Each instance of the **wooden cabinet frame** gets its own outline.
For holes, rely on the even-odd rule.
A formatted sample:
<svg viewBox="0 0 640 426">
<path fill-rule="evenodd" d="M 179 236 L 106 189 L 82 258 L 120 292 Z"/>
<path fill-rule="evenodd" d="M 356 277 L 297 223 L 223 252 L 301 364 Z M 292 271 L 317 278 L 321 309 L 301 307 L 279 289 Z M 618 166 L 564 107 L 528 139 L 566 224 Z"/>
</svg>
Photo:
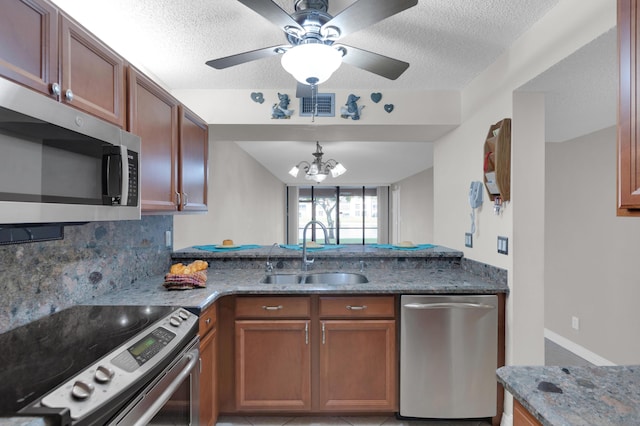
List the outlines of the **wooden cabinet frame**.
<svg viewBox="0 0 640 426">
<path fill-rule="evenodd" d="M 618 157 L 617 192 L 617 212 L 619 216 L 640 216 L 640 117 L 638 85 L 640 81 L 640 72 L 638 68 L 640 56 L 640 29 L 639 24 L 640 12 L 636 0 L 618 0 L 619 92 L 617 153 Z"/>
</svg>

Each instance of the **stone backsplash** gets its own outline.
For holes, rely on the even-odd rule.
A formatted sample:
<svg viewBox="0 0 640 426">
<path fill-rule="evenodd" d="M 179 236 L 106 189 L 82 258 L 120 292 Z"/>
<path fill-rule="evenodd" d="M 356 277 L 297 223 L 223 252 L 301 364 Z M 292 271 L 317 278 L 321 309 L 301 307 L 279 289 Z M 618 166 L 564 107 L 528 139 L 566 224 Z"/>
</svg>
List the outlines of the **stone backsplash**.
<svg viewBox="0 0 640 426">
<path fill-rule="evenodd" d="M 173 216 L 143 216 L 140 221 L 93 222 L 82 225 L 65 226 L 63 240 L 0 246 L 0 333 L 67 307 L 110 292 L 116 292 L 139 279 L 163 274 L 170 265 L 171 248 L 165 246 L 165 231 L 173 231 Z"/>
</svg>

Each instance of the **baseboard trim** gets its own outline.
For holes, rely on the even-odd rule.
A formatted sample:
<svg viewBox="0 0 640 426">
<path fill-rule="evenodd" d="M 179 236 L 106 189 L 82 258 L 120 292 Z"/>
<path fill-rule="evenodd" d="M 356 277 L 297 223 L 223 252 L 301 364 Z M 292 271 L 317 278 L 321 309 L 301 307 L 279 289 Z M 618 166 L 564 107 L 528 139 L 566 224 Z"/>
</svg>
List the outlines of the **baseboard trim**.
<svg viewBox="0 0 640 426">
<path fill-rule="evenodd" d="M 579 345 L 564 337 L 557 334 L 550 330 L 545 328 L 544 331 L 544 337 L 568 350 L 595 365 L 600 366 L 615 366 L 616 364 L 598 355 Z"/>
<path fill-rule="evenodd" d="M 500 424 L 502 426 L 513 426 L 513 417 L 511 414 L 503 413 L 502 418 Z"/>
</svg>

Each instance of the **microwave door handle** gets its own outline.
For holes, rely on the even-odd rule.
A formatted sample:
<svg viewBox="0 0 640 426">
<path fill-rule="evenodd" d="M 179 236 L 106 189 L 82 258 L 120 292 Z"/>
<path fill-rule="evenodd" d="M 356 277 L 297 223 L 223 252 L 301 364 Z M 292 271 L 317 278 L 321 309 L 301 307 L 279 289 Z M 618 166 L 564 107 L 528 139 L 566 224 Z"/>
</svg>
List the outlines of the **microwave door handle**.
<svg viewBox="0 0 640 426">
<path fill-rule="evenodd" d="M 136 422 L 135 425 L 147 425 L 149 422 L 171 398 L 175 391 L 180 387 L 183 382 L 191 373 L 199 359 L 199 350 L 196 348 L 184 356 L 189 359 L 189 361 L 186 366 L 182 369 L 176 377 L 166 388 L 162 393 Z"/>
<path fill-rule="evenodd" d="M 128 151 L 126 146 L 120 145 L 121 170 L 120 174 L 121 178 L 121 200 L 120 204 L 124 206 L 128 206 L 129 186 L 129 172 Z"/>
<path fill-rule="evenodd" d="M 106 197 L 108 202 L 111 204 L 117 199 L 121 197 L 122 181 L 122 167 L 121 169 L 122 158 L 120 154 L 120 148 L 118 147 L 118 152 L 109 151 L 105 152 L 103 159 L 103 168 L 104 166 L 103 175 L 104 182 L 103 189 L 103 197 Z"/>
</svg>

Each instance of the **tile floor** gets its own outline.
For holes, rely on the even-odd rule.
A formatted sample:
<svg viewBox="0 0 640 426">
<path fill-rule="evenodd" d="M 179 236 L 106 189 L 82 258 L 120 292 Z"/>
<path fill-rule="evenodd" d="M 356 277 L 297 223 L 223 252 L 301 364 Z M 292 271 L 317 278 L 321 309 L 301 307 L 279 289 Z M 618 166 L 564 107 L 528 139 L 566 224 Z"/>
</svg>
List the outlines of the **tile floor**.
<svg viewBox="0 0 640 426">
<path fill-rule="evenodd" d="M 217 422 L 217 426 L 331 426 L 487 426 L 491 423 L 475 420 L 461 420 L 457 421 L 443 420 L 399 420 L 394 417 L 351 417 L 347 416 L 339 417 L 229 417 L 221 416 Z M 591 365 L 587 361 L 549 340 L 545 338 L 545 365 Z"/>
</svg>

